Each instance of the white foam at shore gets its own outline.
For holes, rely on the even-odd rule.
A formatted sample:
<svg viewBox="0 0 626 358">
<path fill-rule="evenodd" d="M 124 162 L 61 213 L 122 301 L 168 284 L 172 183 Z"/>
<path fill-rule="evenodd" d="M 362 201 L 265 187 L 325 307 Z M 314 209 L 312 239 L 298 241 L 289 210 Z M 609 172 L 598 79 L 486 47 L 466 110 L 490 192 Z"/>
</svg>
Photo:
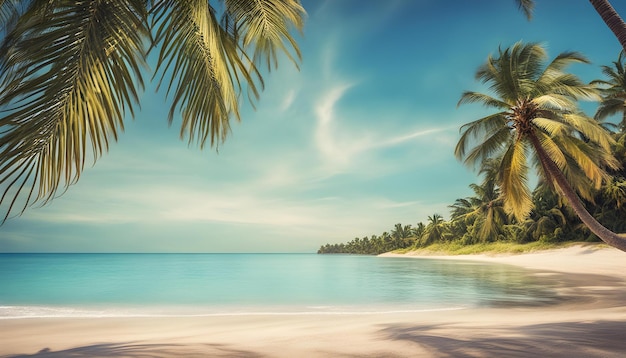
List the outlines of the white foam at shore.
<svg viewBox="0 0 626 358">
<path fill-rule="evenodd" d="M 65 307 L 33 306 L 0 306 L 0 320 L 15 319 L 44 318 L 97 318 L 154 317 L 208 317 L 231 316 L 288 316 L 311 315 L 373 315 L 429 312 L 461 310 L 468 308 L 463 306 L 410 309 L 397 309 L 365 307 L 342 307 L 326 306 L 306 307 L 302 310 L 294 309 L 279 310 L 275 308 L 267 310 L 258 309 L 252 310 L 225 310 L 215 311 L 183 309 L 88 309 Z"/>
</svg>

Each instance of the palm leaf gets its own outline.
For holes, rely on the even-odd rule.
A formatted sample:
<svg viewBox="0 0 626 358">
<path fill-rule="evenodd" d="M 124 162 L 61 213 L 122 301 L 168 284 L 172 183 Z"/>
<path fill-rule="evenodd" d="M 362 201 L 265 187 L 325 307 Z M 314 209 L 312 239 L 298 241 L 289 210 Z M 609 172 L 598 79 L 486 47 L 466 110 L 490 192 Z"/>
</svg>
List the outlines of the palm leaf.
<svg viewBox="0 0 626 358">
<path fill-rule="evenodd" d="M 561 121 L 546 118 L 538 117 L 533 120 L 533 124 L 537 127 L 546 132 L 551 136 L 562 135 L 569 133 L 570 126 L 561 122 Z"/>
<path fill-rule="evenodd" d="M 553 59 L 546 67 L 543 74 L 550 73 L 563 73 L 563 70 L 568 66 L 575 63 L 582 63 L 589 64 L 590 62 L 585 56 L 580 53 L 576 52 L 562 52 Z M 538 81 L 542 80 L 540 77 Z"/>
<path fill-rule="evenodd" d="M 538 105 L 540 108 L 545 109 L 552 111 L 554 110 L 559 111 L 569 111 L 576 110 L 577 106 L 576 102 L 569 97 L 564 95 L 549 93 L 551 94 L 540 95 L 534 98 L 533 98 L 532 102 Z"/>
<path fill-rule="evenodd" d="M 534 8 L 534 0 L 516 0 L 517 3 L 520 10 L 524 13 L 528 20 L 532 19 L 532 15 Z"/>
<path fill-rule="evenodd" d="M 575 161 L 576 165 L 584 172 L 586 177 L 590 179 L 593 184 L 594 188 L 598 189 L 604 181 L 610 177 L 602 167 L 604 165 L 611 167 L 617 166 L 618 162 L 611 156 L 601 156 L 599 151 L 588 143 L 575 137 L 564 137 L 560 139 L 560 144 L 571 158 Z"/>
<path fill-rule="evenodd" d="M 508 128 L 506 125 L 507 120 L 504 113 L 497 113 L 466 124 L 461 127 L 462 135 L 455 149 L 455 155 L 460 160 L 466 156 L 467 149 L 475 145 L 475 140 L 479 139 L 482 140 L 487 134 L 500 129 L 504 127 Z"/>
<path fill-rule="evenodd" d="M 211 146 L 224 139 L 230 128 L 229 122 L 231 115 L 239 120 L 238 97 L 241 87 L 239 75 L 243 76 L 254 93 L 258 93 L 254 76 L 256 72 L 247 70 L 250 64 L 239 58 L 241 52 L 235 39 L 221 28 L 213 8 L 205 1 L 174 1 L 159 1 L 153 12 L 153 22 L 156 29 L 155 42 L 162 45 L 156 69 L 162 71 L 159 88 L 166 74 L 170 76 L 167 93 L 172 93 L 173 100 L 168 116 L 168 121 L 172 123 L 177 109 L 182 113 L 181 139 L 188 135 L 190 144 L 197 139 L 202 149 L 209 138 Z"/>
<path fill-rule="evenodd" d="M 463 104 L 474 103 L 480 103 L 487 107 L 493 107 L 499 109 L 507 109 L 510 107 L 510 103 L 505 102 L 491 96 L 476 92 L 467 91 L 462 94 L 461 99 L 457 102 L 457 107 Z"/>
<path fill-rule="evenodd" d="M 622 98 L 607 98 L 602 101 L 597 110 L 594 119 L 601 120 L 614 115 L 624 113 L 626 100 Z"/>
<path fill-rule="evenodd" d="M 242 37 L 244 48 L 254 47 L 252 59 L 257 63 L 264 60 L 269 68 L 278 66 L 278 53 L 284 53 L 296 66 L 301 58 L 301 54 L 294 37 L 290 34 L 293 27 L 301 33 L 304 25 L 305 11 L 298 0 L 225 0 L 227 21 L 232 21 L 236 34 Z"/>
<path fill-rule="evenodd" d="M 87 146 L 91 147 L 89 156 L 95 160 L 108 148 L 109 137 L 117 138 L 117 131 L 123 128 L 123 119 L 127 109 L 133 114 L 133 104 L 138 101 L 137 87 L 143 86 L 140 70 L 144 56 L 145 24 L 145 4 L 139 0 L 84 2 L 37 3 L 46 9 L 30 8 L 30 16 L 27 22 L 17 24 L 9 36 L 12 40 L 8 47 L 12 56 L 6 56 L 1 68 L 6 88 L 0 101 L 0 108 L 7 113 L 0 121 L 3 135 L 0 144 L 0 168 L 1 182 L 7 183 L 2 199 L 12 196 L 5 218 L 9 216 L 14 204 L 25 188 L 29 188 L 22 212 L 31 202 L 51 200 L 60 186 L 66 188 L 80 178 L 87 156 Z M 19 73 L 18 77 L 4 75 L 10 72 Z M 33 199 L 32 190 L 37 192 Z"/>
<path fill-rule="evenodd" d="M 538 139 L 543 148 L 547 153 L 550 159 L 561 169 L 565 167 L 567 163 L 567 159 L 561 147 L 560 143 L 557 142 L 553 139 L 559 138 L 560 131 L 556 130 L 558 131 L 553 132 L 547 131 L 547 133 L 540 131 L 535 131 L 534 134 Z M 559 122 L 549 121 L 553 124 Z M 547 172 L 544 176 L 548 177 Z"/>
<path fill-rule="evenodd" d="M 7 32 L 7 31 L 15 21 L 16 18 L 19 13 L 19 5 L 20 1 L 14 0 L 0 0 L 0 32 Z"/>
<path fill-rule="evenodd" d="M 586 138 L 599 146 L 606 151 L 610 152 L 611 145 L 615 144 L 615 141 L 612 137 L 609 132 L 604 129 L 598 122 L 588 117 L 582 113 L 571 113 L 562 115 L 562 119 L 578 132 Z"/>
<path fill-rule="evenodd" d="M 299 49 L 287 31 L 291 25 L 301 28 L 304 11 L 296 0 L 279 2 L 266 0 L 250 1 L 226 1 L 226 11 L 221 25 L 215 11 L 208 2 L 200 0 L 178 1 L 159 1 L 153 10 L 153 23 L 156 28 L 155 42 L 162 45 L 158 60 L 157 69 L 161 72 L 160 87 L 167 75 L 169 80 L 167 93 L 172 95 L 173 100 L 167 120 L 172 123 L 177 110 L 182 114 L 181 138 L 188 136 L 189 143 L 198 142 L 201 148 L 209 141 L 211 146 L 224 140 L 230 129 L 230 117 L 240 120 L 239 109 L 239 97 L 244 85 L 248 91 L 251 99 L 256 99 L 264 82 L 254 62 L 266 55 L 265 59 L 275 63 L 277 50 L 288 52 L 287 42 L 299 58 Z M 252 47 L 253 59 L 246 54 L 246 47 Z"/>
<path fill-rule="evenodd" d="M 531 193 L 528 186 L 528 170 L 526 152 L 526 145 L 524 141 L 515 141 L 508 149 L 504 155 L 502 161 L 500 182 L 504 200 L 504 209 L 518 220 L 521 221 L 529 215 L 533 205 Z"/>
<path fill-rule="evenodd" d="M 505 147 L 512 139 L 509 127 L 500 127 L 487 134 L 480 143 L 475 146 L 465 157 L 464 163 L 469 166 L 475 166 L 479 164 L 483 164 L 486 159 L 492 157 L 499 157 L 505 148 Z"/>
</svg>

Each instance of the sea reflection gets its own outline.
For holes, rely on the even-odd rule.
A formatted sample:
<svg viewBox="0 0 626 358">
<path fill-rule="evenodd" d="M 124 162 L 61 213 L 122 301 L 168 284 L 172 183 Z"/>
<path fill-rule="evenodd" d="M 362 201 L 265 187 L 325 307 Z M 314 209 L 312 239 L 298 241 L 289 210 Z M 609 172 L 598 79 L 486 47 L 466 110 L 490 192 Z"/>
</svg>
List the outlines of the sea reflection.
<svg viewBox="0 0 626 358">
<path fill-rule="evenodd" d="M 475 306 L 538 306 L 559 303 L 562 299 L 555 290 L 559 283 L 553 276 L 536 276 L 533 272 L 509 265 L 476 263 L 471 261 L 406 258 L 378 258 L 385 261 L 380 267 L 386 277 L 390 278 L 393 282 L 390 286 L 399 289 L 386 292 L 389 298 L 395 297 L 405 300 L 415 299 L 424 300 L 437 300 L 451 304 L 457 304 Z"/>
</svg>

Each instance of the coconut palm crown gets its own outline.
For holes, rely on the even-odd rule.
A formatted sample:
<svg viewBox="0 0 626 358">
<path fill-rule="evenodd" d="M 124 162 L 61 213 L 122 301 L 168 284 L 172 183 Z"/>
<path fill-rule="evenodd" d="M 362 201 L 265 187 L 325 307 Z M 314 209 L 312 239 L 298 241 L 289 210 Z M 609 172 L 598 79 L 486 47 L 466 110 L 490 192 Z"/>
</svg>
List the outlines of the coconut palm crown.
<svg viewBox="0 0 626 358">
<path fill-rule="evenodd" d="M 0 171 L 1 204 L 7 207 L 5 221 L 18 199 L 22 199 L 21 212 L 35 202 L 44 203 L 55 197 L 59 188 L 65 189 L 79 179 L 86 161 L 95 161 L 124 128 L 124 120 L 133 116 L 143 89 L 145 74 L 157 79 L 170 100 L 169 123 L 181 119 L 180 136 L 201 147 L 219 145 L 230 131 L 230 119 L 240 120 L 239 108 L 242 92 L 254 101 L 263 87 L 260 66 L 275 67 L 281 54 L 297 64 L 301 56 L 291 30 L 302 30 L 305 14 L 299 0 L 56 0 L 32 1 L 0 0 Z M 156 64 L 152 70 L 148 64 L 148 54 L 154 54 Z"/>
<path fill-rule="evenodd" d="M 548 63 L 545 49 L 537 43 L 524 44 L 520 42 L 507 49 L 499 49 L 498 57 L 489 56 L 486 63 L 478 69 L 475 77 L 488 87 L 493 95 L 470 91 L 463 93 L 458 104 L 481 103 L 497 112 L 461 126 L 461 137 L 455 149 L 456 156 L 468 165 L 476 167 L 488 158 L 497 158 L 499 169 L 498 180 L 506 211 L 520 221 L 528 216 L 533 206 L 531 191 L 529 187 L 529 168 L 534 165 L 541 177 L 562 193 L 587 225 L 585 214 L 593 219 L 584 208 L 577 194 L 589 201 L 593 201 L 593 189 L 598 189 L 609 177 L 605 168 L 616 169 L 620 163 L 611 155 L 610 146 L 614 141 L 608 132 L 593 119 L 578 109 L 578 100 L 600 100 L 597 89 L 583 82 L 574 75 L 564 71 L 567 66 L 574 63 L 588 63 L 587 59 L 578 53 L 570 52 L 562 53 Z"/>
</svg>

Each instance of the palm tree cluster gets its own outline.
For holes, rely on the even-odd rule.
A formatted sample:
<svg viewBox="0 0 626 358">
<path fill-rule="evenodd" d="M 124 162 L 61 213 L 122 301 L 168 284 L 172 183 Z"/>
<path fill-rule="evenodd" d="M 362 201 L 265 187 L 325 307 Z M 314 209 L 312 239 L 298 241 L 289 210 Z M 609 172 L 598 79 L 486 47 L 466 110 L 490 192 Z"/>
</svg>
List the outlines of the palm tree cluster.
<svg viewBox="0 0 626 358">
<path fill-rule="evenodd" d="M 379 235 L 373 235 L 360 238 L 356 238 L 346 243 L 334 244 L 327 244 L 320 247 L 317 254 L 352 254 L 375 255 L 403 248 L 408 248 L 414 245 L 416 237 L 421 235 L 424 230 L 424 225 L 420 223 L 415 227 L 398 223 L 394 227 L 390 232 L 386 231 Z"/>
<path fill-rule="evenodd" d="M 478 102 L 497 112 L 464 125 L 456 150 L 456 156 L 470 166 L 478 167 L 482 179 L 480 183 L 469 185 L 475 195 L 458 199 L 452 204 L 449 222 L 437 214 L 429 216 L 427 225 L 419 223 L 416 228 L 407 230 L 412 236 L 399 241 L 380 239 L 389 235 L 354 240 L 347 244 L 321 246 L 319 253 L 343 253 L 374 254 L 402 248 L 420 248 L 435 243 L 454 241 L 466 244 L 506 241 L 521 243 L 536 241 L 587 241 L 600 239 L 623 250 L 623 236 L 613 232 L 626 232 L 626 63 L 623 51 L 612 66 L 602 66 L 606 79 L 583 83 L 575 76 L 563 71 L 569 63 L 588 62 L 582 55 L 570 52 L 561 54 L 545 66 L 546 52 L 540 45 L 518 43 L 507 49 L 500 49 L 497 57 L 490 56 L 475 76 L 489 87 L 493 95 L 467 91 L 461 97 L 459 104 Z M 580 99 L 599 100 L 599 105 L 595 117 L 586 116 L 577 104 Z M 531 168 L 535 168 L 537 183 L 533 191 L 529 187 Z M 617 115 L 618 124 L 605 121 Z"/>
</svg>

